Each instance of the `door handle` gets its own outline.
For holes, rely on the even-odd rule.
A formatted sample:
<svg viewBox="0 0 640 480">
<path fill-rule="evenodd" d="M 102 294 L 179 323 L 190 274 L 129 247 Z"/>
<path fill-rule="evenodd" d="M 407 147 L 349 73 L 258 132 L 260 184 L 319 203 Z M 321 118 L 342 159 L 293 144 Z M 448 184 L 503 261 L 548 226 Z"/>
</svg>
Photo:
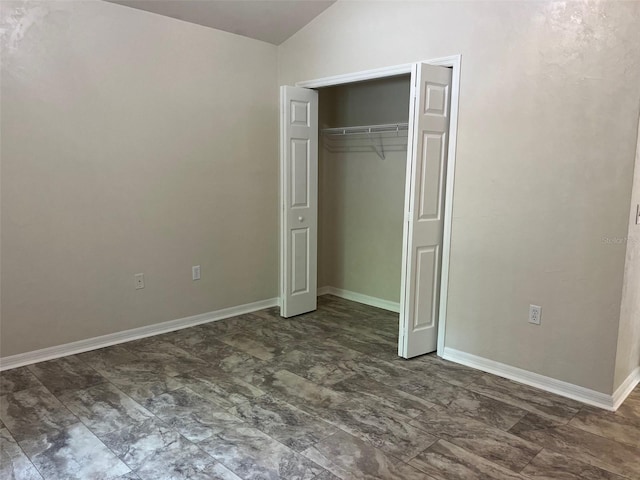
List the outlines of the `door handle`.
<svg viewBox="0 0 640 480">
<path fill-rule="evenodd" d="M 304 217 L 300 216 L 299 215 L 298 219 L 301 223 L 302 222 L 304 221 Z"/>
</svg>

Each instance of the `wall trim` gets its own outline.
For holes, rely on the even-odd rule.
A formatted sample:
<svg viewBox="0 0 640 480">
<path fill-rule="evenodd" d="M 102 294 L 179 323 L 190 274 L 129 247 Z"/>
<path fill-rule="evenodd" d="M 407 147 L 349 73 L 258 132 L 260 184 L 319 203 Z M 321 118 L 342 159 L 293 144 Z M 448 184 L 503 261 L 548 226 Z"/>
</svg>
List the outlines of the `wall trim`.
<svg viewBox="0 0 640 480">
<path fill-rule="evenodd" d="M 616 389 L 612 396 L 613 410 L 617 410 L 624 401 L 631 393 L 640 382 L 640 365 L 633 370 L 631 372 L 622 384 Z"/>
<path fill-rule="evenodd" d="M 610 411 L 614 411 L 622 402 L 630 392 L 629 386 L 634 382 L 628 379 L 623 383 L 628 391 L 624 397 L 620 396 L 619 403 L 613 400 L 618 391 L 624 392 L 619 388 L 614 395 L 610 395 L 549 377 L 498 362 L 451 348 L 445 346 L 443 359 L 464 365 L 546 391 Z M 640 367 L 637 372 L 640 376 Z"/>
<path fill-rule="evenodd" d="M 394 302 L 363 294 L 330 286 L 326 286 L 318 289 L 318 296 L 330 294 L 338 297 L 371 306 L 398 313 L 400 310 L 400 306 L 399 302 Z"/>
<path fill-rule="evenodd" d="M 417 62 L 396 65 L 342 74 L 304 81 L 295 82 L 295 86 L 305 88 L 320 88 L 324 87 L 388 77 L 405 74 L 411 74 L 413 65 Z M 426 63 L 434 65 L 453 66 L 459 67 L 461 54 L 457 54 L 426 60 L 419 60 L 418 63 Z"/>
<path fill-rule="evenodd" d="M 413 63 L 404 64 L 385 67 L 326 77 L 312 80 L 296 82 L 295 86 L 305 88 L 319 88 L 347 83 L 369 80 L 387 77 L 404 74 L 410 74 Z"/>
<path fill-rule="evenodd" d="M 12 369 L 22 366 L 110 346 L 194 326 L 260 310 L 278 305 L 279 298 L 268 299 L 241 305 L 225 308 L 205 313 L 118 332 L 37 350 L 0 358 L 0 371 Z"/>
</svg>

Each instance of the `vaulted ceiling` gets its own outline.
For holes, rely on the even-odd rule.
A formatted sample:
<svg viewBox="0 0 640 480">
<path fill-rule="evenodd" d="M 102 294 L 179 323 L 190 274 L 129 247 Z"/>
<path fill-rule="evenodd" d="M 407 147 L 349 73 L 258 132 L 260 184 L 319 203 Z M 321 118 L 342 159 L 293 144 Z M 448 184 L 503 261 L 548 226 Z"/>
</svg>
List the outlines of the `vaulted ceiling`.
<svg viewBox="0 0 640 480">
<path fill-rule="evenodd" d="M 198 24 L 279 45 L 308 23 L 335 2 L 335 0 L 106 0 L 111 2 Z"/>
</svg>

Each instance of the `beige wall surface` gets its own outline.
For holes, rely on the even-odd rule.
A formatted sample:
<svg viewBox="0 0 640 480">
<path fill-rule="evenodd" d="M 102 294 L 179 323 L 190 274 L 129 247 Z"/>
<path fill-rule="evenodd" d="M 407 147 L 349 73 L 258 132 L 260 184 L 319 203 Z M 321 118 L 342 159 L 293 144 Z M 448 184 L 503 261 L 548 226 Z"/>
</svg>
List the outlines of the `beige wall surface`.
<svg viewBox="0 0 640 480">
<path fill-rule="evenodd" d="M 640 122 L 639 120 L 634 175 L 628 233 L 627 238 L 620 238 L 608 239 L 608 241 L 618 243 L 626 243 L 626 256 L 623 291 L 622 299 L 614 385 L 614 390 L 620 386 L 634 369 L 640 366 L 640 225 L 636 224 L 637 209 L 640 204 Z"/>
<path fill-rule="evenodd" d="M 6 356 L 277 296 L 278 99 L 276 63 L 276 46 L 110 3 L 93 1 L 2 2 L 2 74 L 1 133 L 2 253 L 1 356 Z M 145 273 L 146 288 L 135 291 L 133 274 Z M 203 279 L 191 281 L 191 266 L 200 264 Z"/>
<path fill-rule="evenodd" d="M 323 148 L 322 135 L 319 155 L 319 248 L 318 252 L 319 286 L 330 286 L 394 302 L 400 301 L 400 287 L 406 157 L 406 152 L 390 151 L 383 160 L 372 150 L 368 152 L 331 152 Z M 407 122 L 409 113 L 410 78 L 406 76 L 385 80 L 359 83 L 320 89 L 320 126 L 335 127 Z M 343 145 L 348 146 L 350 141 L 346 139 Z"/>
<path fill-rule="evenodd" d="M 626 246 L 605 244 L 603 237 L 624 237 L 627 233 L 640 89 L 640 2 L 341 2 L 337 3 L 279 47 L 279 80 L 282 84 L 456 54 L 463 55 L 454 198 L 446 346 L 606 393 L 612 392 Z M 526 322 L 530 303 L 542 306 L 542 326 L 533 326 Z"/>
<path fill-rule="evenodd" d="M 326 109 L 323 120 L 327 123 L 319 126 L 336 127 L 408 122 L 409 113 L 410 75 L 400 75 L 376 80 L 356 82 L 332 87 L 319 88 L 321 108 Z"/>
</svg>

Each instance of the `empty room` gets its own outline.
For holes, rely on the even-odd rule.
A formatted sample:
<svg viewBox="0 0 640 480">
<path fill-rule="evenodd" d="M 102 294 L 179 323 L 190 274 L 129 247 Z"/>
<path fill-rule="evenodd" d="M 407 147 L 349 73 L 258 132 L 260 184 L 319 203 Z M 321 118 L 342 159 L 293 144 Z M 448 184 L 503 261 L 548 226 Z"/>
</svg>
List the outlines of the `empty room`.
<svg viewBox="0 0 640 480">
<path fill-rule="evenodd" d="M 15 480 L 375 480 L 639 480 L 640 469 L 640 0 L 522 1 L 443 0 L 0 0 L 0 478 Z"/>
</svg>

